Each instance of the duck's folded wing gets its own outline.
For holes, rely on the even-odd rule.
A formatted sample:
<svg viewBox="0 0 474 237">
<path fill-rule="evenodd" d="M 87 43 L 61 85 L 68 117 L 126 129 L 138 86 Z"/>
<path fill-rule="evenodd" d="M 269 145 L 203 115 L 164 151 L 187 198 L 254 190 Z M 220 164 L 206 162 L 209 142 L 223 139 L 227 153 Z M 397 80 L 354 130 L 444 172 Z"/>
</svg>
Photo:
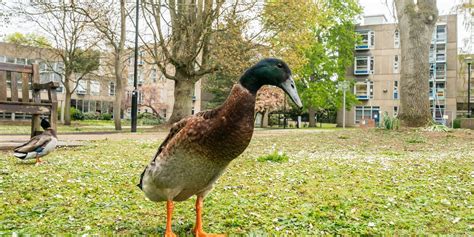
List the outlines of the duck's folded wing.
<svg viewBox="0 0 474 237">
<path fill-rule="evenodd" d="M 52 138 L 51 136 L 40 135 L 33 137 L 31 140 L 24 144 L 15 148 L 14 151 L 17 152 L 25 153 L 34 151 L 42 147 L 52 140 Z"/>
<path fill-rule="evenodd" d="M 155 160 L 158 156 L 166 146 L 172 139 L 175 135 L 179 133 L 186 125 L 190 118 L 189 116 L 188 118 L 184 118 L 181 120 L 173 124 L 168 135 L 167 136 L 161 144 L 156 153 L 154 157 Z"/>
</svg>

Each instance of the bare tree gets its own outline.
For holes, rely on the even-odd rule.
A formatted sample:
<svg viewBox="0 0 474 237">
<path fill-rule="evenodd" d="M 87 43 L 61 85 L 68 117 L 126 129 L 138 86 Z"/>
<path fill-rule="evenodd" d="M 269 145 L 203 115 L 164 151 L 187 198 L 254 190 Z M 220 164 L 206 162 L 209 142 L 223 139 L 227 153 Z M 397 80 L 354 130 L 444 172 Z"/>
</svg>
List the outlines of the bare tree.
<svg viewBox="0 0 474 237">
<path fill-rule="evenodd" d="M 126 19 L 129 14 L 126 8 L 126 0 L 113 0 L 111 1 L 85 1 L 82 6 L 77 6 L 75 9 L 86 17 L 87 21 L 91 22 L 96 30 L 98 31 L 108 47 L 112 49 L 113 61 L 113 65 L 112 65 L 115 78 L 115 98 L 113 106 L 113 110 L 115 130 L 122 130 L 121 123 L 122 99 L 124 96 L 125 86 L 123 74 L 124 72 L 124 63 L 127 58 L 125 54 L 126 26 Z"/>
<path fill-rule="evenodd" d="M 401 47 L 401 67 L 400 90 L 400 112 L 398 116 L 401 120 L 403 125 L 413 127 L 425 126 L 431 119 L 430 107 L 428 94 L 429 88 L 427 81 L 429 77 L 429 51 L 433 32 L 438 16 L 438 12 L 436 4 L 436 0 L 395 0 L 395 4 L 399 23 Z"/>
<path fill-rule="evenodd" d="M 40 28 L 47 38 L 51 39 L 54 48 L 50 51 L 63 63 L 63 67 L 53 67 L 51 62 L 46 62 L 50 70 L 61 76 L 62 83 L 65 89 L 65 102 L 64 117 L 66 125 L 70 125 L 71 120 L 70 113 L 71 96 L 79 85 L 79 82 L 98 68 L 99 64 L 99 53 L 93 50 L 97 42 L 97 37 L 92 36 L 84 15 L 76 13 L 74 4 L 66 3 L 63 1 L 36 1 L 28 5 L 21 2 L 16 3 L 14 9 L 18 13 L 23 15 L 29 20 L 35 23 Z"/>
<path fill-rule="evenodd" d="M 167 1 L 155 0 L 146 0 L 143 4 L 145 21 L 151 32 L 151 43 L 145 44 L 147 51 L 155 58 L 155 63 L 166 78 L 174 80 L 175 84 L 174 96 L 175 100 L 171 117 L 169 122 L 175 122 L 191 113 L 194 84 L 205 75 L 214 72 L 218 69 L 218 63 L 210 59 L 214 49 L 223 46 L 212 38 L 217 31 L 224 32 L 228 29 L 218 29 L 219 22 L 226 13 L 235 14 L 249 10 L 257 1 L 248 1 L 244 7 L 238 0 L 226 3 L 222 0 L 171 0 Z M 143 37 L 144 41 L 149 42 Z"/>
</svg>

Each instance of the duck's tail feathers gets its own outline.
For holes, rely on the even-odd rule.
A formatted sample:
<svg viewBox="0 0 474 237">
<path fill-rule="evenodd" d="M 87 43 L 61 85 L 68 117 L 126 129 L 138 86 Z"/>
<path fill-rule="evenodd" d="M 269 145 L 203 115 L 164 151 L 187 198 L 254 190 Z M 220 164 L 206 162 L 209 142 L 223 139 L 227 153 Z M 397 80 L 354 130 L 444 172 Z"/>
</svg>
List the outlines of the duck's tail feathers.
<svg viewBox="0 0 474 237">
<path fill-rule="evenodd" d="M 27 153 L 14 152 L 14 156 L 20 159 L 25 159 L 27 155 Z"/>
<path fill-rule="evenodd" d="M 140 176 L 140 180 L 138 185 L 137 183 L 137 187 L 139 187 L 142 191 L 143 189 L 143 184 L 142 186 L 143 180 L 143 178 L 146 171 L 146 167 Z"/>
<path fill-rule="evenodd" d="M 20 159 L 31 159 L 36 157 L 36 152 L 23 153 L 21 152 L 14 152 L 14 156 Z"/>
</svg>

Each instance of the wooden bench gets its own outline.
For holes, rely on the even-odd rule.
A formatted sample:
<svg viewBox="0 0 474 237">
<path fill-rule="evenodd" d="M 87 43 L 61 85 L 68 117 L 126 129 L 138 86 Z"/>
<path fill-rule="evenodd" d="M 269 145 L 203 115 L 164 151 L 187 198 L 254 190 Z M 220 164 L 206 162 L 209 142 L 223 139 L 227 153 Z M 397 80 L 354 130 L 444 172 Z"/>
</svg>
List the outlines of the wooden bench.
<svg viewBox="0 0 474 237">
<path fill-rule="evenodd" d="M 11 113 L 17 113 L 32 114 L 31 130 L 31 135 L 32 137 L 42 132 L 40 125 L 40 116 L 48 116 L 51 125 L 54 130 L 57 126 L 57 101 L 56 88 L 58 87 L 58 83 L 51 82 L 40 84 L 39 64 L 27 65 L 21 65 L 6 63 L 0 63 L 0 113 L 4 112 Z M 47 91 L 48 99 L 42 100 L 41 97 L 41 91 Z M 21 87 L 19 86 L 19 82 L 21 83 Z"/>
</svg>

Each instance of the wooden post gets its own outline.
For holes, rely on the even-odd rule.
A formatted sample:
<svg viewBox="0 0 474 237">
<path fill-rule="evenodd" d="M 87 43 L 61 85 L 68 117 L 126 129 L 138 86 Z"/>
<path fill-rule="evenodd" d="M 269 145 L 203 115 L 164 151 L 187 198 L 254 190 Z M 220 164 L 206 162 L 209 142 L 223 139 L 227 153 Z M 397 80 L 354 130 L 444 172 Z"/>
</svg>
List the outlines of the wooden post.
<svg viewBox="0 0 474 237">
<path fill-rule="evenodd" d="M 51 126 L 53 129 L 57 131 L 57 116 L 58 118 L 57 110 L 58 104 L 56 90 L 58 86 L 54 83 L 51 83 L 51 85 L 48 90 L 48 94 L 49 100 L 50 100 L 52 105 L 51 109 L 50 118 L 49 116 Z"/>
<path fill-rule="evenodd" d="M 22 101 L 23 103 L 28 102 L 30 102 L 29 97 L 29 74 L 27 73 L 22 73 Z"/>
<path fill-rule="evenodd" d="M 18 92 L 17 77 L 17 73 L 15 72 L 10 72 L 11 84 L 11 101 L 18 101 Z"/>
<path fill-rule="evenodd" d="M 4 71 L 0 71 L 0 101 L 6 101 L 7 99 L 7 87 L 6 76 L 6 72 Z"/>
<path fill-rule="evenodd" d="M 35 136 L 41 132 L 39 128 L 40 128 L 40 115 L 38 114 L 33 114 L 32 117 L 31 137 Z M 39 75 L 40 77 L 39 70 L 39 65 L 37 64 L 33 64 L 32 79 L 32 84 L 41 82 L 40 81 Z M 32 99 L 34 103 L 41 103 L 41 99 L 40 90 L 33 88 L 32 91 Z"/>
</svg>

